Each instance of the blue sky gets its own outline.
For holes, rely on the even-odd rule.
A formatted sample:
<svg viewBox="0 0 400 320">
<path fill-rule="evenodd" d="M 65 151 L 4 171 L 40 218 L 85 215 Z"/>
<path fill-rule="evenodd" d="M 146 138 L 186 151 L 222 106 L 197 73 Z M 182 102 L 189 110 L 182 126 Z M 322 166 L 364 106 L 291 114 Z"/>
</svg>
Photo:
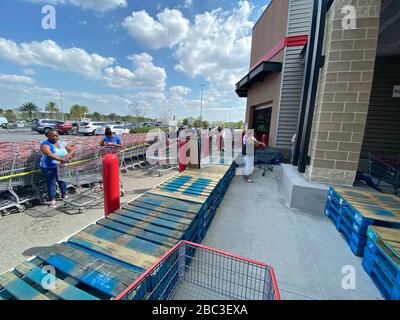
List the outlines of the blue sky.
<svg viewBox="0 0 400 320">
<path fill-rule="evenodd" d="M 251 45 L 251 28 L 260 16 L 269 1 L 221 0 L 134 0 L 1 0 L 0 5 L 0 108 L 15 108 L 29 100 L 42 107 L 49 101 L 60 102 L 58 90 L 62 90 L 64 110 L 68 110 L 73 103 L 87 104 L 91 112 L 133 114 L 136 105 L 146 111 L 146 115 L 159 118 L 175 115 L 179 119 L 190 116 L 198 116 L 200 112 L 200 84 L 206 84 L 203 93 L 203 118 L 209 120 L 240 120 L 244 118 L 245 99 L 239 99 L 234 92 L 234 85 L 248 71 Z M 46 30 L 42 28 L 42 7 L 48 4 L 54 5 L 56 15 L 56 30 Z"/>
</svg>

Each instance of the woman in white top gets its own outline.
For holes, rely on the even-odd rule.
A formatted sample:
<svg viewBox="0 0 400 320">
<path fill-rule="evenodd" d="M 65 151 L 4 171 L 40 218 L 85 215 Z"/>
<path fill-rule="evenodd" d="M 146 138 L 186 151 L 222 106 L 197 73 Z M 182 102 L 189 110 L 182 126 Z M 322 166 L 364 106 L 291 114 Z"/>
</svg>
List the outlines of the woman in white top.
<svg viewBox="0 0 400 320">
<path fill-rule="evenodd" d="M 267 146 L 263 143 L 259 141 L 255 138 L 253 134 L 253 130 L 246 130 L 245 134 L 243 137 L 243 141 L 242 152 L 244 160 L 244 165 L 243 172 L 244 178 L 247 182 L 251 183 L 255 183 L 252 179 L 251 175 L 254 169 L 254 146 Z"/>
</svg>

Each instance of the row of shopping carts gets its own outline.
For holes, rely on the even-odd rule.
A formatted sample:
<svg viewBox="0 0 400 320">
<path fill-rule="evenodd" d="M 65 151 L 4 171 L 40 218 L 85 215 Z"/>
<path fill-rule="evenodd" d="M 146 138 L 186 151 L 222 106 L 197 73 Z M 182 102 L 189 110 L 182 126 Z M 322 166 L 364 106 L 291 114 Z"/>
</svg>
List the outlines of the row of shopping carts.
<svg viewBox="0 0 400 320">
<path fill-rule="evenodd" d="M 21 212 L 28 207 L 32 206 L 34 201 L 41 198 L 41 191 L 44 191 L 40 186 L 40 173 L 38 165 L 39 156 L 35 151 L 35 143 L 24 142 L 19 144 L 7 143 L 0 143 L 0 217 L 8 215 L 14 211 Z"/>
<path fill-rule="evenodd" d="M 380 187 L 381 182 L 384 182 L 389 185 L 393 187 L 394 194 L 398 195 L 400 188 L 400 154 L 393 155 L 383 154 L 369 154 L 369 168 L 368 172 L 370 176 L 377 180 L 376 183 L 376 188 Z"/>
<path fill-rule="evenodd" d="M 39 141 L 14 143 L 8 142 L 0 142 L 0 217 L 15 212 L 22 212 L 36 202 L 45 202 L 46 197 L 45 184 L 41 176 L 39 164 L 40 162 Z M 124 148 L 118 149 L 107 147 L 99 147 L 99 137 L 74 137 L 65 140 L 76 148 L 75 157 L 69 164 L 59 166 L 59 179 L 66 182 L 69 186 L 78 189 L 88 185 L 90 190 L 102 183 L 102 158 L 105 154 L 114 153 L 118 154 L 120 161 L 121 174 L 136 168 L 144 168 L 146 164 L 146 134 L 137 134 L 135 135 L 125 135 L 121 136 Z M 80 200 L 78 192 L 69 200 L 64 201 L 67 206 L 77 207 L 81 213 L 86 211 L 86 205 L 100 198 L 101 192 L 96 192 L 97 198 L 89 197 L 90 201 L 83 199 L 88 193 L 83 193 Z M 125 194 L 123 186 L 121 186 L 122 194 Z"/>
</svg>

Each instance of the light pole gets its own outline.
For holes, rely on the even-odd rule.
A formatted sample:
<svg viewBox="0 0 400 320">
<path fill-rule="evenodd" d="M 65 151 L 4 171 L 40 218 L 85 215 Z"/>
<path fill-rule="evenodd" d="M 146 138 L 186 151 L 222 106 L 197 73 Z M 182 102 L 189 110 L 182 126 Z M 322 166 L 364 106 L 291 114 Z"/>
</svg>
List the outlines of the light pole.
<svg viewBox="0 0 400 320">
<path fill-rule="evenodd" d="M 200 86 L 201 92 L 201 102 L 200 115 L 200 119 L 202 122 L 202 114 L 203 98 L 203 88 L 206 86 L 203 84 L 198 85 Z"/>
<path fill-rule="evenodd" d="M 62 96 L 63 91 L 61 90 L 58 91 L 60 94 L 61 107 L 62 121 L 64 121 L 63 105 Z"/>
</svg>

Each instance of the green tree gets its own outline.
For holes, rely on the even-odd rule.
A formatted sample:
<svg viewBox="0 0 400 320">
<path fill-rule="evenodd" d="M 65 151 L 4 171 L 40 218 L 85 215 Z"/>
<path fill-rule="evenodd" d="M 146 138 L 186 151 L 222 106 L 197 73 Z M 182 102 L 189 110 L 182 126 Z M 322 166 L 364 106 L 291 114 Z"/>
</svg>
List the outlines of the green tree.
<svg viewBox="0 0 400 320">
<path fill-rule="evenodd" d="M 205 120 L 203 120 L 202 123 L 202 128 L 203 128 L 207 129 L 209 126 L 209 122 Z"/>
<path fill-rule="evenodd" d="M 189 119 L 186 118 L 182 120 L 182 125 L 186 125 L 184 126 L 189 125 Z"/>
<path fill-rule="evenodd" d="M 77 120 L 80 118 L 86 117 L 85 116 L 88 112 L 89 114 L 89 110 L 88 107 L 83 105 L 76 104 L 72 106 L 71 105 L 70 112 L 71 117 Z"/>
<path fill-rule="evenodd" d="M 4 116 L 6 117 L 9 122 L 12 122 L 16 120 L 16 115 L 14 114 L 13 110 L 9 109 L 4 112 Z"/>
<path fill-rule="evenodd" d="M 118 115 L 114 113 L 112 113 L 108 115 L 109 120 L 114 121 L 118 120 Z"/>
<path fill-rule="evenodd" d="M 19 111 L 28 113 L 30 119 L 32 119 L 32 114 L 39 111 L 39 108 L 32 102 L 27 102 L 23 104 L 23 105 L 19 107 Z"/>
<path fill-rule="evenodd" d="M 125 116 L 122 117 L 122 118 L 125 123 L 132 123 L 134 121 L 134 117 L 133 117 L 129 115 Z"/>
<path fill-rule="evenodd" d="M 60 111 L 55 102 L 50 101 L 50 103 L 49 101 L 45 108 L 45 111 L 51 113 L 58 113 Z"/>
<path fill-rule="evenodd" d="M 201 128 L 203 125 L 203 121 L 198 118 L 199 119 L 196 119 L 193 123 L 194 127 Z"/>
<path fill-rule="evenodd" d="M 93 114 L 91 116 L 92 119 L 96 121 L 100 121 L 102 117 L 102 116 L 101 114 L 97 112 L 93 112 Z"/>
<path fill-rule="evenodd" d="M 1 107 L 0 110 L 0 115 L 3 115 L 4 111 Z"/>
</svg>

